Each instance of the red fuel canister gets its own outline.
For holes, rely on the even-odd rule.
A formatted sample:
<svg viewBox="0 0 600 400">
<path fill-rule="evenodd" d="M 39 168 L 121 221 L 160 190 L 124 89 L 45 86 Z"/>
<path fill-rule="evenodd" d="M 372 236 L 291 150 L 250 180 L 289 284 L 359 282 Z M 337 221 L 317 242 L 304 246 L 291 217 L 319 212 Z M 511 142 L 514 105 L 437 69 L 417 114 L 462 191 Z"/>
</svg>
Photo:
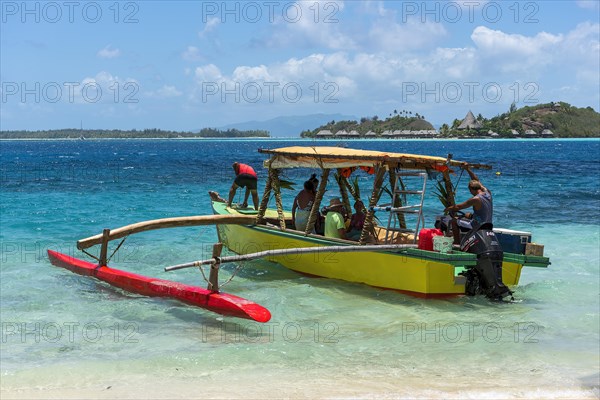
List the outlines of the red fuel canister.
<svg viewBox="0 0 600 400">
<path fill-rule="evenodd" d="M 420 229 L 419 236 L 418 245 L 418 249 L 425 250 L 433 251 L 433 237 L 439 235 L 443 235 L 442 231 L 438 229 L 434 228 L 428 229 L 430 228 Z"/>
</svg>

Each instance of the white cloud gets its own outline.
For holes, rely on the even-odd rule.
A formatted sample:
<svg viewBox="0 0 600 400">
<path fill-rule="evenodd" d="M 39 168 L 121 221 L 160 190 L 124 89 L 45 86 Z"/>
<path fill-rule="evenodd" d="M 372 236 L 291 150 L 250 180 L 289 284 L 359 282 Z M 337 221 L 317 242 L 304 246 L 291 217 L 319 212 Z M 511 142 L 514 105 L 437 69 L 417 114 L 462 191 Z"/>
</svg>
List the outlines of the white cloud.
<svg viewBox="0 0 600 400">
<path fill-rule="evenodd" d="M 386 18 L 375 22 L 365 38 L 369 40 L 363 42 L 363 48 L 396 53 L 403 52 L 407 50 L 417 50 L 436 42 L 447 33 L 444 27 L 440 24 L 429 22 L 424 23 L 412 19 L 402 24 Z"/>
<path fill-rule="evenodd" d="M 197 67 L 194 72 L 194 75 L 196 82 L 220 82 L 224 80 L 224 78 L 219 68 L 213 64 L 208 64 L 208 65 Z"/>
<path fill-rule="evenodd" d="M 596 0 L 577 0 L 576 3 L 580 8 L 595 10 L 599 8 L 600 3 Z"/>
<path fill-rule="evenodd" d="M 118 49 L 113 49 L 112 50 L 111 45 L 107 45 L 107 46 L 97 52 L 97 56 L 101 58 L 111 59 L 114 58 L 118 57 L 120 54 L 120 50 Z"/>
<path fill-rule="evenodd" d="M 470 37 L 481 51 L 491 53 L 502 54 L 510 54 L 522 56 L 537 56 L 546 52 L 547 49 L 551 48 L 563 40 L 562 35 L 554 35 L 544 32 L 539 32 L 535 37 L 530 37 L 518 34 L 508 34 L 498 30 L 493 30 L 483 26 L 477 26 Z"/>
<path fill-rule="evenodd" d="M 213 17 L 208 19 L 202 31 L 199 32 L 199 37 L 202 38 L 209 34 L 209 33 L 213 32 L 220 23 L 220 19 L 217 17 Z"/>
<path fill-rule="evenodd" d="M 563 76 L 567 73 L 577 75 L 582 81 L 592 83 L 598 86 L 598 71 L 600 67 L 600 24 L 593 24 L 586 22 L 578 25 L 571 31 L 565 34 L 553 34 L 541 32 L 533 36 L 528 36 L 517 34 L 510 34 L 480 26 L 473 31 L 471 37 L 477 48 L 477 55 L 480 63 L 485 64 L 489 70 L 504 73 L 512 73 L 516 72 L 532 76 L 536 75 L 540 78 L 552 68 L 562 71 Z"/>
<path fill-rule="evenodd" d="M 279 10 L 275 13 L 269 38 L 257 41 L 267 47 L 278 48 L 298 47 L 300 48 L 321 47 L 334 50 L 353 49 L 357 47 L 356 40 L 349 34 L 342 31 L 344 25 L 339 22 L 345 7 L 343 1 L 297 1 L 293 3 L 286 3 L 285 11 Z"/>
<path fill-rule="evenodd" d="M 336 51 L 381 52 L 400 53 L 407 50 L 421 50 L 436 43 L 448 34 L 443 24 L 432 21 L 421 21 L 421 15 L 399 16 L 397 10 L 385 8 L 385 3 L 380 1 L 370 1 L 357 3 L 352 5 L 356 10 L 345 13 L 345 3 L 341 1 L 330 1 L 314 2 L 301 1 L 292 3 L 302 17 L 291 21 L 283 16 L 276 17 L 268 39 L 254 41 L 260 45 L 275 48 L 321 48 Z M 363 18 L 352 18 L 352 12 L 358 12 Z"/>
<path fill-rule="evenodd" d="M 73 98 L 65 99 L 66 100 L 81 104 L 112 103 L 136 103 L 139 99 L 139 83 L 136 79 L 130 78 L 122 79 L 106 71 L 101 71 L 93 77 L 86 77 L 77 85 L 73 85 L 72 92 Z"/>
<path fill-rule="evenodd" d="M 154 92 L 149 92 L 145 94 L 149 97 L 158 98 L 172 98 L 181 96 L 183 93 L 176 88 L 175 86 L 169 85 L 164 85 L 164 86 L 160 88 Z"/>
<path fill-rule="evenodd" d="M 567 33 L 553 33 L 541 32 L 531 35 L 515 34 L 480 26 L 471 33 L 472 46 L 424 48 L 409 52 L 380 51 L 384 46 L 366 51 L 339 50 L 330 53 L 320 52 L 272 63 L 239 65 L 226 72 L 212 63 L 195 68 L 193 75 L 197 84 L 193 93 L 199 93 L 201 84 L 208 82 L 217 83 L 220 90 L 234 88 L 238 85 L 274 82 L 278 85 L 275 93 L 287 84 L 295 84 L 301 86 L 305 98 L 310 98 L 319 89 L 322 96 L 324 85 L 334 85 L 336 98 L 340 104 L 350 107 L 356 104 L 376 105 L 406 103 L 408 107 L 427 109 L 444 101 L 444 95 L 453 96 L 451 92 L 456 88 L 463 94 L 457 102 L 447 101 L 447 105 L 453 107 L 481 105 L 496 110 L 500 104 L 509 105 L 513 100 L 522 101 L 527 96 L 542 101 L 548 96 L 553 85 L 572 86 L 581 83 L 593 90 L 598 90 L 600 64 L 599 24 L 583 23 Z M 408 84 L 420 92 L 406 100 L 403 96 Z M 423 95 L 423 91 L 438 90 L 437 94 Z M 212 99 L 223 101 L 223 97 L 215 94 Z M 501 93 L 502 97 L 496 100 L 496 93 Z M 441 37 L 445 33 L 439 29 L 438 33 Z M 226 95 L 227 102 L 234 97 Z"/>
<path fill-rule="evenodd" d="M 198 61 L 202 60 L 203 57 L 201 56 L 200 51 L 197 47 L 193 46 L 188 46 L 186 50 L 182 53 L 182 58 L 186 61 Z"/>
</svg>

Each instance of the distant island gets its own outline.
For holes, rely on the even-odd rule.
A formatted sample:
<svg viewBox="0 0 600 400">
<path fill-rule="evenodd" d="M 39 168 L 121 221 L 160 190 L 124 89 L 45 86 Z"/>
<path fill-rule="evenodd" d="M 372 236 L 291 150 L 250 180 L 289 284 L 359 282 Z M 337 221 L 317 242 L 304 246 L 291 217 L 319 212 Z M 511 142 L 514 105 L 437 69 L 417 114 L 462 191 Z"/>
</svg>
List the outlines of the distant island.
<svg viewBox="0 0 600 400">
<path fill-rule="evenodd" d="M 532 106 L 526 106 L 520 109 L 513 103 L 508 111 L 488 119 L 479 114 L 476 118 L 470 110 L 463 119 L 455 119 L 451 125 L 445 123 L 437 130 L 421 115 L 404 110 L 400 112 L 394 110 L 386 119 L 381 119 L 377 116 L 360 118 L 360 121 L 332 121 L 315 129 L 301 132 L 300 136 L 306 138 L 326 139 L 331 138 L 341 139 L 366 138 L 541 138 L 573 138 L 600 137 L 600 114 L 590 107 L 578 108 L 564 102 L 554 102 Z"/>
<path fill-rule="evenodd" d="M 269 131 L 259 130 L 249 130 L 243 131 L 235 129 L 220 130 L 211 128 L 205 128 L 197 132 L 187 132 L 169 131 L 157 129 L 133 130 L 93 130 L 71 129 L 44 130 L 36 131 L 0 131 L 0 139 L 112 139 L 116 138 L 121 139 L 146 138 L 243 138 L 270 138 Z"/>
<path fill-rule="evenodd" d="M 304 138 L 325 138 L 340 137 L 357 138 L 364 137 L 369 138 L 384 137 L 402 134 L 409 135 L 411 131 L 416 136 L 433 136 L 437 133 L 431 123 L 425 120 L 425 117 L 416 113 L 413 115 L 412 111 L 403 110 L 399 112 L 395 109 L 387 119 L 380 119 L 377 115 L 372 117 L 364 117 L 357 121 L 354 120 L 332 121 L 313 130 L 308 130 L 301 132 L 300 136 Z"/>
</svg>

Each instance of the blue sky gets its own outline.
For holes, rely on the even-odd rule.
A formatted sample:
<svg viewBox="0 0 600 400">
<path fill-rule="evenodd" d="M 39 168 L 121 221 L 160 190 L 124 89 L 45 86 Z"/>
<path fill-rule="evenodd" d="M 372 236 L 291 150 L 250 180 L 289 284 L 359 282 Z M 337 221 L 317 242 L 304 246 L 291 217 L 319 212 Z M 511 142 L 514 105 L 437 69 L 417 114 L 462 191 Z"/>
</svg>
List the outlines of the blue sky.
<svg viewBox="0 0 600 400">
<path fill-rule="evenodd" d="M 464 117 L 468 110 L 490 117 L 506 111 L 514 100 L 520 106 L 560 100 L 581 107 L 600 108 L 600 13 L 598 1 L 443 1 L 308 1 L 297 2 L 285 1 L 151 1 L 43 2 L 1 1 L 0 61 L 1 99 L 0 121 L 2 130 L 75 128 L 98 129 L 146 129 L 190 130 L 252 120 L 264 120 L 280 116 L 325 113 L 385 117 L 394 110 L 418 112 L 436 125 Z"/>
</svg>

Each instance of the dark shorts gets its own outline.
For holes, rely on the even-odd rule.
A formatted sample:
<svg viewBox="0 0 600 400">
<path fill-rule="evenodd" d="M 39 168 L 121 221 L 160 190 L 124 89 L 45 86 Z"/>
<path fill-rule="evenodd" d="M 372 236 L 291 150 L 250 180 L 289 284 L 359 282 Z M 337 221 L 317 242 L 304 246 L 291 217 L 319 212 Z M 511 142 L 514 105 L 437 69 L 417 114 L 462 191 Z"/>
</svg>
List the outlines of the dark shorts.
<svg viewBox="0 0 600 400">
<path fill-rule="evenodd" d="M 253 190 L 257 190 L 257 178 L 251 175 L 247 174 L 240 174 L 235 178 L 234 182 L 237 186 L 241 187 L 245 187 L 248 189 Z"/>
</svg>

